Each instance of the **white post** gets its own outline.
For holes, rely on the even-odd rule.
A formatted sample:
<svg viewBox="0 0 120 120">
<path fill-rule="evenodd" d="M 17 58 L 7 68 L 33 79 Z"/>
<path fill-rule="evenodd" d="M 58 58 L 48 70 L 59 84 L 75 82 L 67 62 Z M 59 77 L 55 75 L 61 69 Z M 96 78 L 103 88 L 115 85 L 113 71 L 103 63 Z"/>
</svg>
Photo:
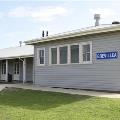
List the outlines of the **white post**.
<svg viewBox="0 0 120 120">
<path fill-rule="evenodd" d="M 33 74 L 32 72 L 33 78 L 33 84 L 35 84 L 35 75 L 34 77 L 35 73 L 34 71 L 35 69 L 34 58 L 33 59 Z"/>
<path fill-rule="evenodd" d="M 23 85 L 26 81 L 26 59 L 24 57 L 23 64 Z"/>
<path fill-rule="evenodd" d="M 8 60 L 6 60 L 6 82 L 8 82 Z"/>
</svg>

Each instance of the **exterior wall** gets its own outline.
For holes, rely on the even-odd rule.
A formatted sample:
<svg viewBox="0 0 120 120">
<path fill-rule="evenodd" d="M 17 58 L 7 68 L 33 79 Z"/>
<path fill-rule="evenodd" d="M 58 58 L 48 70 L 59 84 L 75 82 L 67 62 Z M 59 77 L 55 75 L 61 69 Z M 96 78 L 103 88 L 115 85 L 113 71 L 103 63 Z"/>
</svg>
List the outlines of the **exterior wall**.
<svg viewBox="0 0 120 120">
<path fill-rule="evenodd" d="M 82 37 L 81 38 L 77 38 L 66 40 L 60 40 L 58 43 L 57 41 L 45 43 L 40 45 L 41 44 L 36 44 L 34 48 L 35 50 L 35 56 L 34 61 L 35 69 L 34 67 L 35 77 L 34 75 L 35 84 L 39 84 L 41 86 L 60 87 L 69 88 L 88 89 L 105 90 L 109 90 L 113 91 L 120 90 L 120 31 L 118 34 L 116 31 L 116 33 L 99 35 Z M 85 42 L 88 41 L 92 41 L 92 64 L 82 64 L 58 65 L 54 65 L 50 66 L 49 63 L 49 47 L 56 45 L 59 45 L 73 43 Z M 111 51 L 118 51 L 118 59 L 106 60 L 96 60 L 96 53 L 99 52 L 107 52 Z M 40 47 L 45 47 L 45 66 L 37 66 L 37 48 L 42 48 Z"/>
<path fill-rule="evenodd" d="M 27 58 L 26 61 L 26 81 L 29 82 L 29 81 L 32 82 L 33 80 L 33 58 Z"/>
</svg>

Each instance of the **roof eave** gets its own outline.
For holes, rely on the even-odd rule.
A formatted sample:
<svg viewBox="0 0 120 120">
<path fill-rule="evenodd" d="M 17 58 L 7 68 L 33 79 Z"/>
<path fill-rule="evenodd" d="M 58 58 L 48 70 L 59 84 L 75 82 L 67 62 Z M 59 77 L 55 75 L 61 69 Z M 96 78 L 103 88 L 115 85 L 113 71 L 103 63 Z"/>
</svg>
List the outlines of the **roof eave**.
<svg viewBox="0 0 120 120">
<path fill-rule="evenodd" d="M 46 42 L 56 40 L 68 38 L 80 36 L 90 35 L 95 34 L 101 33 L 105 33 L 109 32 L 116 31 L 120 30 L 120 25 L 116 25 L 118 26 L 113 26 L 101 28 L 88 30 L 84 31 L 69 33 L 71 34 L 66 34 L 55 36 L 45 38 L 34 40 L 26 41 L 24 42 L 28 45 L 32 45 L 38 43 Z"/>
<path fill-rule="evenodd" d="M 34 57 L 34 55 L 28 55 L 24 56 L 16 56 L 6 57 L 0 58 L 0 60 L 12 59 L 16 59 L 25 58 Z"/>
</svg>

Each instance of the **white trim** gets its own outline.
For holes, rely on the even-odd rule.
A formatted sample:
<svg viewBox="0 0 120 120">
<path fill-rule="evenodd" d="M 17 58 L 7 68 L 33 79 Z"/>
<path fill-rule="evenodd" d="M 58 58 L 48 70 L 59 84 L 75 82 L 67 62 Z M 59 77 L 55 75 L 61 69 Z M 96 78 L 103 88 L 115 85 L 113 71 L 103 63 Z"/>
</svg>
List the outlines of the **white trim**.
<svg viewBox="0 0 120 120">
<path fill-rule="evenodd" d="M 45 51 L 45 47 L 41 47 L 43 48 L 37 48 L 37 66 L 45 66 L 45 55 L 46 55 Z M 40 61 L 39 63 L 40 59 L 39 56 L 39 52 L 40 50 L 44 50 L 44 64 L 40 64 Z"/>
<path fill-rule="evenodd" d="M 59 65 L 60 63 L 59 57 L 60 59 L 59 47 L 57 47 L 57 64 L 54 64 L 55 65 Z M 53 65 L 53 64 L 52 64 L 52 65 Z"/>
<path fill-rule="evenodd" d="M 58 47 L 57 46 L 53 46 L 49 48 L 49 65 L 56 65 L 56 64 L 52 64 L 51 61 L 52 63 L 51 58 L 51 50 L 52 48 L 56 48 L 57 50 L 57 65 L 59 62 L 58 59 Z"/>
<path fill-rule="evenodd" d="M 92 64 L 92 41 L 87 41 L 89 42 L 81 42 L 81 60 L 82 58 L 81 63 L 84 64 Z M 83 45 L 87 45 L 90 44 L 90 61 L 83 61 L 83 48 L 82 50 Z"/>
<path fill-rule="evenodd" d="M 70 63 L 68 64 L 79 64 L 80 62 L 80 56 L 79 59 L 79 63 L 71 63 L 71 46 L 75 45 L 79 45 L 79 43 L 73 43 L 68 45 L 70 46 L 69 50 L 70 56 L 69 54 Z M 79 47 L 79 57 L 80 55 L 80 45 Z"/>
<path fill-rule="evenodd" d="M 70 49 L 70 45 L 68 45 L 68 49 L 67 56 L 68 57 L 67 60 L 67 64 L 70 64 L 71 62 L 71 54 Z"/>
<path fill-rule="evenodd" d="M 59 45 L 53 46 L 49 48 L 49 65 L 65 65 L 70 63 L 68 62 L 69 60 L 68 61 L 69 55 L 69 51 L 68 53 L 69 49 L 69 44 L 64 44 L 66 45 Z M 67 63 L 65 64 L 60 64 L 60 47 L 67 47 Z M 52 64 L 51 61 L 51 48 L 57 48 L 57 64 Z"/>
<path fill-rule="evenodd" d="M 51 64 L 51 47 L 49 47 L 49 62 L 48 60 L 50 66 Z"/>
<path fill-rule="evenodd" d="M 23 63 L 23 85 L 26 81 L 26 58 L 24 58 Z"/>
<path fill-rule="evenodd" d="M 27 58 L 34 57 L 34 55 L 31 55 L 27 56 L 19 56 L 11 57 L 13 56 L 9 57 L 0 58 L 0 60 L 4 60 L 9 59 L 7 60 L 12 59 L 16 59 L 23 58 Z"/>
<path fill-rule="evenodd" d="M 69 48 L 68 50 L 68 48 L 69 44 L 66 44 L 62 45 L 58 45 L 58 57 L 59 63 L 58 61 L 59 64 L 56 65 L 65 65 L 69 64 L 68 61 L 68 56 L 69 58 L 68 53 Z M 62 47 L 67 47 L 67 63 L 64 64 L 60 64 L 60 49 Z"/>
<path fill-rule="evenodd" d="M 8 80 L 8 60 L 6 60 L 6 83 Z"/>
<path fill-rule="evenodd" d="M 83 58 L 82 53 L 82 44 L 80 42 L 79 47 L 79 64 L 84 64 L 82 62 Z"/>
<path fill-rule="evenodd" d="M 87 42 L 73 43 L 69 44 L 59 45 L 53 46 L 49 48 L 49 65 L 55 66 L 53 65 L 65 65 L 80 64 L 92 64 L 92 41 L 87 41 Z M 71 63 L 71 57 L 70 46 L 72 46 L 73 45 L 79 45 L 79 63 Z M 60 64 L 60 50 L 59 52 L 60 47 L 64 47 L 67 46 L 67 64 Z M 90 44 L 90 61 L 83 61 L 83 55 L 82 46 L 84 45 L 88 45 L 86 44 Z M 51 64 L 51 48 L 57 48 L 57 64 Z"/>
</svg>

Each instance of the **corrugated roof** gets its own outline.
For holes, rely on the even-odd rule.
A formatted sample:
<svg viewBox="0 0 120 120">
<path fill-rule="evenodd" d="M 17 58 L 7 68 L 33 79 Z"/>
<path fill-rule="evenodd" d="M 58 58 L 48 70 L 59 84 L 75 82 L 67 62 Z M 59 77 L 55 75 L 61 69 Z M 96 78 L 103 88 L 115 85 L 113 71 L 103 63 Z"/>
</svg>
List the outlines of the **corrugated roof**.
<svg viewBox="0 0 120 120">
<path fill-rule="evenodd" d="M 25 46 L 14 47 L 2 49 L 0 49 L 0 59 L 9 59 L 22 57 L 21 58 L 29 57 L 33 57 L 34 51 L 34 47 L 30 45 L 23 45 Z"/>
<path fill-rule="evenodd" d="M 79 36 L 89 35 L 92 34 L 103 33 L 107 32 L 120 30 L 120 24 L 108 24 L 110 25 L 105 25 L 95 26 L 97 27 L 93 26 L 84 28 L 71 31 L 66 32 L 53 35 L 50 35 L 46 37 L 43 37 L 39 38 L 26 41 L 24 42 L 28 45 L 38 43 L 50 41 L 54 40 L 58 40 L 66 38 L 74 37 Z"/>
</svg>

